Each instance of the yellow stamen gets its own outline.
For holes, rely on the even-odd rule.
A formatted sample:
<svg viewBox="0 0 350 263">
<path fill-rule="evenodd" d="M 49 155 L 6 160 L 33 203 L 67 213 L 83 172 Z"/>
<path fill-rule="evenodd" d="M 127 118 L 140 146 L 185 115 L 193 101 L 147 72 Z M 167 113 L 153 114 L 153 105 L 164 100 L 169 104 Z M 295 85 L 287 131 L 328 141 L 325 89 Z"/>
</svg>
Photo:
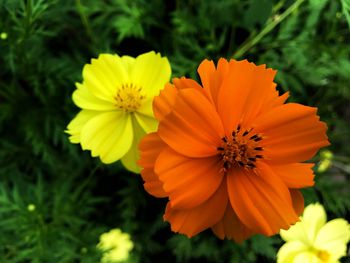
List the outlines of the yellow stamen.
<svg viewBox="0 0 350 263">
<path fill-rule="evenodd" d="M 140 107 L 145 96 L 141 94 L 142 90 L 142 87 L 140 87 L 132 83 L 129 83 L 122 85 L 118 90 L 115 97 L 116 102 L 116 106 L 120 109 L 124 110 L 126 112 L 133 112 L 137 110 Z"/>
<path fill-rule="evenodd" d="M 327 251 L 323 250 L 318 250 L 317 252 L 317 256 L 322 262 L 326 263 L 328 262 L 330 258 L 330 255 Z"/>
</svg>

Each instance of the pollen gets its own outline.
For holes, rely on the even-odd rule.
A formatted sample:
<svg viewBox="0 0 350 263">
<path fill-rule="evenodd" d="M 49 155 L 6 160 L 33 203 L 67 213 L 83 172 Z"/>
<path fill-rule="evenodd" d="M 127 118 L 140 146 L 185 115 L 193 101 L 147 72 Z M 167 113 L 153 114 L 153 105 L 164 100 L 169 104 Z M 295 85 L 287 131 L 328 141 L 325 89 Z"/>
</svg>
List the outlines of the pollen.
<svg viewBox="0 0 350 263">
<path fill-rule="evenodd" d="M 262 135 L 254 133 L 252 129 L 247 129 L 243 130 L 239 124 L 236 129 L 232 132 L 230 136 L 223 137 L 221 145 L 217 148 L 218 154 L 222 161 L 222 169 L 225 174 L 231 167 L 240 167 L 248 169 L 252 169 L 256 168 L 256 161 L 263 158 L 262 151 L 263 153 L 263 147 L 259 146 L 261 140 L 263 139 Z"/>
<path fill-rule="evenodd" d="M 329 261 L 330 257 L 329 253 L 327 251 L 323 250 L 319 250 L 318 252 L 317 250 L 317 257 L 322 261 L 320 262 L 325 262 L 325 263 Z"/>
<path fill-rule="evenodd" d="M 117 90 L 116 96 L 115 94 L 116 107 L 127 112 L 133 112 L 135 111 L 141 106 L 142 102 L 145 98 L 145 97 L 142 93 L 142 87 L 136 85 L 132 83 L 128 83 L 123 85 Z"/>
</svg>

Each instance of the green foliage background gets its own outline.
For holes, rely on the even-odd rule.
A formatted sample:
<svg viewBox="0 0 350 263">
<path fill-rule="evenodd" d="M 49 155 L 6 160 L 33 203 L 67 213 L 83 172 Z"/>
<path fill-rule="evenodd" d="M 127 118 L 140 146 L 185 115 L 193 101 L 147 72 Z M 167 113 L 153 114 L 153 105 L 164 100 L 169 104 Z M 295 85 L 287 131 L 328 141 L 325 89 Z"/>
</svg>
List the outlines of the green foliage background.
<svg viewBox="0 0 350 263">
<path fill-rule="evenodd" d="M 100 255 L 96 248 L 101 233 L 117 227 L 130 234 L 135 245 L 129 262 L 275 262 L 275 255 L 282 242 L 278 236 L 270 238 L 257 236 L 240 245 L 215 238 L 209 230 L 191 239 L 170 232 L 169 225 L 161 220 L 165 201 L 153 198 L 144 191 L 140 176 L 128 172 L 118 163 L 107 166 L 92 158 L 77 145 L 70 144 L 64 131 L 66 126 L 78 111 L 71 99 L 75 81 L 81 81 L 82 66 L 101 53 L 106 52 L 136 56 L 152 49 L 169 57 L 175 77 L 184 75 L 197 78 L 196 69 L 202 59 L 208 58 L 216 60 L 220 57 L 244 59 L 278 69 L 277 81 L 281 91 L 291 91 L 291 100 L 318 107 L 321 119 L 329 125 L 330 149 L 334 154 L 333 166 L 327 171 L 316 175 L 316 187 L 304 191 L 307 203 L 318 201 L 326 206 L 329 218 L 344 217 L 349 220 L 350 210 L 350 36 L 350 0 L 221 0 L 216 1 L 106 0 L 0 0 L 0 34 L 4 33 L 0 39 L 0 262 L 99 262 Z M 35 211 L 27 210 L 30 203 L 35 205 Z M 350 262 L 348 257 L 341 262 Z"/>
</svg>

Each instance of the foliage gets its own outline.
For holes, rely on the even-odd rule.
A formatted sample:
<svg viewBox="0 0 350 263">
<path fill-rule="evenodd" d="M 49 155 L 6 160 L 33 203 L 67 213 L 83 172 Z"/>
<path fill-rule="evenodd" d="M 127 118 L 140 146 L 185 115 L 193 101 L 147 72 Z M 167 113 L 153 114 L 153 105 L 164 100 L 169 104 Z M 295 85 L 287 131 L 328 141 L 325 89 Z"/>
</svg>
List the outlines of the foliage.
<svg viewBox="0 0 350 263">
<path fill-rule="evenodd" d="M 350 150 L 348 146 L 350 135 L 350 86 L 350 33 L 350 4 L 348 0 L 244 0 L 199 1 L 93 0 L 0 0 L 0 175 L 0 262 L 99 262 L 100 255 L 96 247 L 100 234 L 114 228 L 120 228 L 131 235 L 134 245 L 130 262 L 274 262 L 276 252 L 282 243 L 278 236 L 269 238 L 257 236 L 241 244 L 218 240 L 208 230 L 192 239 L 171 233 L 169 226 L 161 220 L 165 202 L 149 197 L 143 189 L 141 178 L 124 170 L 119 163 L 107 166 L 92 158 L 78 146 L 70 144 L 64 131 L 67 124 L 78 111 L 70 99 L 75 82 L 81 80 L 82 66 L 102 52 L 135 55 L 154 49 L 169 57 L 174 76 L 195 76 L 198 63 L 205 58 L 234 57 L 243 58 L 278 69 L 277 80 L 280 90 L 291 92 L 291 100 L 318 107 L 321 119 L 327 122 L 334 160 L 330 169 L 316 176 L 316 187 L 304 191 L 307 203 L 318 201 L 324 204 L 329 217 L 350 217 Z"/>
</svg>

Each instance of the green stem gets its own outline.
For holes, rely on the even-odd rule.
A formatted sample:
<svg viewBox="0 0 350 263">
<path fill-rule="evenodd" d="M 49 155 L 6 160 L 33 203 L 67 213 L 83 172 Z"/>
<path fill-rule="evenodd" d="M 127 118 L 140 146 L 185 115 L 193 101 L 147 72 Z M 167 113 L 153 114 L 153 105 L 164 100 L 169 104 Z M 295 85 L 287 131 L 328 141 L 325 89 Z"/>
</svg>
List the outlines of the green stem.
<svg viewBox="0 0 350 263">
<path fill-rule="evenodd" d="M 286 11 L 266 25 L 262 31 L 261 31 L 256 36 L 255 33 L 248 38 L 238 49 L 233 55 L 233 58 L 238 58 L 244 55 L 247 51 L 253 47 L 267 34 L 272 30 L 281 22 L 287 17 L 302 4 L 305 0 L 298 0 L 292 4 Z"/>
</svg>

